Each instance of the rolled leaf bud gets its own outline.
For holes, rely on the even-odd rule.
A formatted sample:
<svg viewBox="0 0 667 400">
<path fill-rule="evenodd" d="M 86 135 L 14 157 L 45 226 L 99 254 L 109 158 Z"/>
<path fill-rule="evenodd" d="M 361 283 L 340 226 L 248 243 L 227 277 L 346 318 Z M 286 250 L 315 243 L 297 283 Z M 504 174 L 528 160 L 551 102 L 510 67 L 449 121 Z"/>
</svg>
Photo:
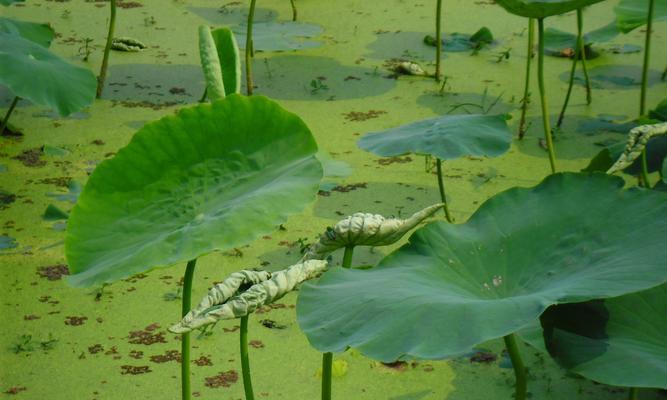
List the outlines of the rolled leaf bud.
<svg viewBox="0 0 667 400">
<path fill-rule="evenodd" d="M 667 134 L 667 122 L 656 124 L 638 126 L 630 131 L 624 151 L 618 159 L 607 172 L 608 174 L 612 174 L 628 167 L 642 154 L 649 140 L 653 137 Z"/>
</svg>

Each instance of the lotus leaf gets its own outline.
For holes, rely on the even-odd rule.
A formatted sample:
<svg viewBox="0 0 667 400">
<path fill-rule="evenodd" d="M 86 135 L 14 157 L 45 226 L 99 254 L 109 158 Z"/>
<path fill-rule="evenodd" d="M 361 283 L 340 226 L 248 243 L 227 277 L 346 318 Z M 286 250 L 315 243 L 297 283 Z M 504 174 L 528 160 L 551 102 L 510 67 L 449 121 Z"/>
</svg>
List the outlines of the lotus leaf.
<svg viewBox="0 0 667 400">
<path fill-rule="evenodd" d="M 76 286 L 87 286 L 110 282 L 147 270 L 190 260 L 217 249 L 222 250 L 245 244 L 274 229 L 290 215 L 299 212 L 315 197 L 322 174 L 322 167 L 315 157 L 317 146 L 309 130 L 302 120 L 265 97 L 260 96 L 249 98 L 238 95 L 231 95 L 222 100 L 181 110 L 176 116 L 169 116 L 144 126 L 126 147 L 120 150 L 113 159 L 104 161 L 95 169 L 71 214 L 66 241 L 66 253 L 71 272 L 70 283 Z"/>
<path fill-rule="evenodd" d="M 65 116 L 81 109 L 92 103 L 95 97 L 96 79 L 92 72 L 86 69 L 69 64 L 39 44 L 14 34 L 0 33 L 0 84 L 7 86 L 16 96 L 27 99 L 36 104 L 54 108 L 60 115 Z M 39 79 L 40 85 L 35 85 L 35 79 Z"/>
<path fill-rule="evenodd" d="M 432 223 L 416 231 L 407 244 L 383 259 L 377 267 L 368 270 L 336 269 L 329 271 L 315 283 L 305 284 L 300 293 L 297 306 L 299 324 L 314 347 L 321 351 L 340 352 L 352 346 L 372 358 L 387 362 L 405 358 L 440 359 L 461 355 L 482 342 L 513 333 L 537 320 L 541 313 L 550 305 L 617 296 L 653 287 L 667 281 L 667 245 L 667 194 L 655 191 L 623 190 L 624 181 L 620 178 L 601 174 L 560 173 L 549 176 L 535 188 L 516 188 L 500 193 L 484 203 L 465 224 Z"/>
<path fill-rule="evenodd" d="M 494 157 L 505 153 L 509 148 L 512 137 L 512 133 L 508 129 L 505 117 L 501 115 L 494 116 L 470 114 L 471 115 L 448 115 L 416 122 L 381 132 L 370 133 L 359 139 L 358 146 L 365 150 L 384 157 L 395 156 L 409 153 L 430 154 L 444 160 L 449 160 L 459 158 L 463 156 L 487 156 Z"/>
<path fill-rule="evenodd" d="M 594 4 L 604 0 L 497 0 L 496 2 L 512 14 L 530 18 L 537 18 L 539 19 L 562 14 Z"/>
<path fill-rule="evenodd" d="M 576 49 L 577 38 L 576 34 L 566 32 L 553 28 L 546 29 L 544 38 L 546 51 L 552 53 L 560 53 L 566 49 Z M 619 32 L 615 22 L 613 22 L 600 28 L 584 34 L 584 44 L 588 46 L 594 43 L 608 42 L 618 36 Z"/>
<path fill-rule="evenodd" d="M 614 10 L 616 15 L 616 19 L 618 27 L 623 33 L 627 33 L 647 23 L 649 0 L 621 0 Z M 654 21 L 667 20 L 667 2 L 663 1 L 655 1 L 654 18 L 653 16 Z"/>
<path fill-rule="evenodd" d="M 15 34 L 23 37 L 44 47 L 48 48 L 53 40 L 55 33 L 50 25 L 46 24 L 27 22 L 8 18 L 0 17 L 0 33 Z"/>
</svg>

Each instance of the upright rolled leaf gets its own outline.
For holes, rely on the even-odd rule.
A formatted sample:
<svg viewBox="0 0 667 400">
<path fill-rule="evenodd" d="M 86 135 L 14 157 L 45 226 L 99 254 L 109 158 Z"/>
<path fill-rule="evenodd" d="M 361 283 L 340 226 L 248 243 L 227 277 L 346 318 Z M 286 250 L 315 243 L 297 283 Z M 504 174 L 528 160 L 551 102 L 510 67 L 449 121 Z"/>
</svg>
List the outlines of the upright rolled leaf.
<svg viewBox="0 0 667 400">
<path fill-rule="evenodd" d="M 113 158 L 103 162 L 95 169 L 70 216 L 66 241 L 66 253 L 71 273 L 70 283 L 76 286 L 88 286 L 110 282 L 153 268 L 185 262 L 217 249 L 224 250 L 245 244 L 273 230 L 290 215 L 299 212 L 316 196 L 323 170 L 315 156 L 317 147 L 312 135 L 302 120 L 265 97 L 247 97 L 231 95 L 222 100 L 182 110 L 177 114 L 146 125 L 136 133 L 132 141 Z"/>
<path fill-rule="evenodd" d="M 69 64 L 39 44 L 12 33 L 0 33 L 0 84 L 8 87 L 15 95 L 39 105 L 51 107 L 61 115 L 66 116 L 87 106 L 93 102 L 95 95 L 96 79 L 92 72 L 86 69 Z"/>
<path fill-rule="evenodd" d="M 222 73 L 222 77 L 226 95 L 236 93 L 240 93 L 242 76 L 241 73 L 241 64 L 238 46 L 233 32 L 227 26 L 210 31 L 217 50 L 217 54 Z"/>
<path fill-rule="evenodd" d="M 495 1 L 509 12 L 513 14 L 525 17 L 542 19 L 551 16 L 562 14 L 594 4 L 604 0 L 497 0 Z"/>
<path fill-rule="evenodd" d="M 516 188 L 500 193 L 484 203 L 465 224 L 432 223 L 416 231 L 407 244 L 383 259 L 377 267 L 368 270 L 334 269 L 328 272 L 316 283 L 304 285 L 299 295 L 297 307 L 299 324 L 313 346 L 322 351 L 342 351 L 349 347 L 356 348 L 372 358 L 387 362 L 402 358 L 441 359 L 463 354 L 482 342 L 507 335 L 535 322 L 543 311 L 552 304 L 584 301 L 621 295 L 653 287 L 667 281 L 667 194 L 655 191 L 623 190 L 623 180 L 614 176 L 564 173 L 551 175 L 534 188 Z"/>
<path fill-rule="evenodd" d="M 546 346 L 552 356 L 564 367 L 571 371 L 600 383 L 624 387 L 667 388 L 667 285 L 664 284 L 655 288 L 607 300 L 554 306 L 549 308 L 541 318 Z"/>
<path fill-rule="evenodd" d="M 201 65 L 204 73 L 206 83 L 207 97 L 213 101 L 224 98 L 226 94 L 223 80 L 222 71 L 215 42 L 212 37 L 210 28 L 205 25 L 199 26 L 199 48 Z"/>
</svg>

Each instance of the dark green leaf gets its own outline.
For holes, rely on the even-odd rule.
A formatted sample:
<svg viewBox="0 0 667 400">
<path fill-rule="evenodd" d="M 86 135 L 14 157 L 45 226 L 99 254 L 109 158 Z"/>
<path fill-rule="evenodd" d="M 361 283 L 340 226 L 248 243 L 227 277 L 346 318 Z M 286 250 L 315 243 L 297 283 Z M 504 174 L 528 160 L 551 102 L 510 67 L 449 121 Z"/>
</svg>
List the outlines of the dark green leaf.
<svg viewBox="0 0 667 400">
<path fill-rule="evenodd" d="M 55 33 L 49 24 L 43 24 L 20 21 L 9 18 L 0 17 L 0 33 L 15 34 L 38 44 L 44 47 L 48 48 L 53 40 Z"/>
<path fill-rule="evenodd" d="M 587 167 L 581 170 L 585 172 L 592 172 L 596 171 L 605 172 L 611 167 L 624 151 L 625 147 L 625 142 L 620 142 L 604 148 L 593 158 Z M 649 172 L 660 171 L 662 161 L 667 155 L 667 137 L 661 136 L 650 139 L 647 146 L 647 164 Z M 626 174 L 637 175 L 641 169 L 641 159 L 637 159 L 630 166 L 623 170 Z"/>
<path fill-rule="evenodd" d="M 546 346 L 552 356 L 564 367 L 589 379 L 605 384 L 628 387 L 667 388 L 667 317 L 667 284 L 655 288 L 607 300 L 554 306 L 549 308 L 541 318 Z"/>
<path fill-rule="evenodd" d="M 667 99 L 664 99 L 657 105 L 655 109 L 650 111 L 649 114 L 649 118 L 650 118 L 662 121 L 667 121 Z"/>
<path fill-rule="evenodd" d="M 553 53 L 560 53 L 564 50 L 569 49 L 576 49 L 576 34 L 566 32 L 553 28 L 547 28 L 545 31 L 545 51 Z M 584 43 L 588 46 L 594 43 L 601 43 L 609 41 L 615 38 L 620 33 L 615 22 L 612 22 L 598 29 L 585 34 L 584 37 Z"/>
<path fill-rule="evenodd" d="M 42 217 L 45 220 L 51 221 L 54 220 L 59 220 L 66 219 L 68 218 L 68 214 L 60 209 L 56 206 L 52 204 L 49 204 L 46 209 Z"/>
<path fill-rule="evenodd" d="M 4 6 L 8 6 L 14 3 L 22 2 L 25 0 L 0 0 L 0 4 Z"/>
<path fill-rule="evenodd" d="M 472 115 L 449 115 L 420 121 L 384 131 L 367 134 L 358 141 L 358 146 L 365 150 L 384 157 L 396 156 L 409 153 L 430 154 L 444 160 L 449 160 L 467 156 L 485 156 L 494 157 L 505 153 L 509 148 L 512 136 L 503 115 L 492 116 L 470 114 Z"/>
<path fill-rule="evenodd" d="M 15 95 L 29 100 L 35 104 L 52 107 L 62 116 L 66 116 L 87 106 L 92 103 L 95 97 L 96 79 L 93 73 L 87 69 L 81 68 L 68 63 L 38 44 L 23 38 L 14 34 L 0 33 L 0 84 L 7 86 Z"/>
<path fill-rule="evenodd" d="M 621 295 L 653 287 L 667 281 L 667 245 L 667 194 L 654 191 L 622 189 L 624 183 L 621 178 L 606 175 L 562 173 L 549 176 L 535 188 L 514 188 L 495 196 L 483 204 L 465 224 L 432 223 L 416 231 L 407 244 L 383 259 L 377 267 L 366 271 L 339 268 L 330 270 L 315 283 L 305 285 L 300 292 L 297 307 L 299 324 L 313 346 L 321 351 L 343 351 L 350 345 L 374 359 L 391 361 L 402 358 L 440 359 L 463 354 L 482 342 L 509 334 L 535 321 L 548 306 L 558 303 L 578 302 Z"/>
<path fill-rule="evenodd" d="M 110 282 L 156 267 L 162 267 L 185 262 L 215 250 L 224 250 L 243 245 L 273 230 L 290 215 L 299 212 L 314 199 L 322 176 L 322 167 L 315 157 L 317 147 L 311 133 L 301 119 L 267 98 L 259 96 L 247 97 L 233 94 L 222 100 L 182 110 L 177 114 L 146 125 L 136 133 L 131 142 L 111 159 L 103 161 L 93 172 L 70 216 L 66 244 L 66 253 L 72 274 L 69 282 L 76 286 L 87 286 Z"/>
<path fill-rule="evenodd" d="M 495 1 L 509 12 L 516 15 L 532 18 L 545 18 L 551 16 L 562 14 L 594 4 L 604 0 L 497 0 Z"/>
<path fill-rule="evenodd" d="M 621 0 L 614 10 L 616 15 L 617 24 L 619 28 L 623 33 L 627 33 L 647 23 L 649 0 Z M 659 0 L 654 2 L 654 21 L 667 20 L 667 2 Z"/>
</svg>

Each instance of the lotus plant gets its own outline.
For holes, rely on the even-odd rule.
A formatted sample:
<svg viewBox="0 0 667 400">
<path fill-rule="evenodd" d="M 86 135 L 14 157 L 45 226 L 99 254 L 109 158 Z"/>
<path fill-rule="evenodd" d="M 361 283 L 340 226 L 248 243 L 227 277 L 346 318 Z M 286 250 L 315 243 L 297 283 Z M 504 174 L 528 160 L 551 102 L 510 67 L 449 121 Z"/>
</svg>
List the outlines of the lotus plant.
<svg viewBox="0 0 667 400">
<path fill-rule="evenodd" d="M 110 16 L 108 29 L 106 41 L 104 50 L 102 63 L 100 68 L 100 72 L 97 78 L 97 83 L 96 96 L 99 100 L 103 92 L 108 66 L 110 50 L 111 50 L 113 43 L 115 27 L 117 4 L 117 0 L 110 0 Z"/>
</svg>

